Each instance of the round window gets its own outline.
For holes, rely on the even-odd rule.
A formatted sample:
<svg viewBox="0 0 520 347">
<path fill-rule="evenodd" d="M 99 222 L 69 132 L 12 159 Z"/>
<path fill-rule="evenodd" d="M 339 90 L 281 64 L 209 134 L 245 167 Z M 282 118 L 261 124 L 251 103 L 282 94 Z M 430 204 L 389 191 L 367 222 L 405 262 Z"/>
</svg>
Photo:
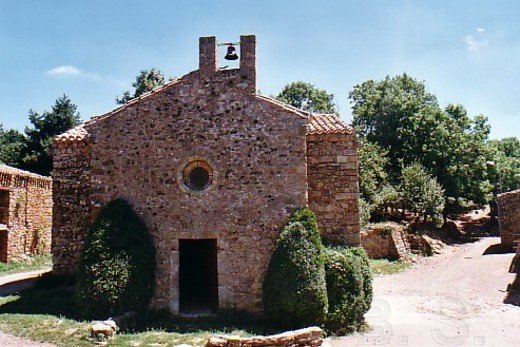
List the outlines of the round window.
<svg viewBox="0 0 520 347">
<path fill-rule="evenodd" d="M 201 191 L 207 189 L 211 185 L 213 177 L 213 172 L 210 166 L 206 162 L 199 160 L 190 162 L 183 171 L 183 180 L 185 185 L 190 189 L 196 191 Z"/>
</svg>

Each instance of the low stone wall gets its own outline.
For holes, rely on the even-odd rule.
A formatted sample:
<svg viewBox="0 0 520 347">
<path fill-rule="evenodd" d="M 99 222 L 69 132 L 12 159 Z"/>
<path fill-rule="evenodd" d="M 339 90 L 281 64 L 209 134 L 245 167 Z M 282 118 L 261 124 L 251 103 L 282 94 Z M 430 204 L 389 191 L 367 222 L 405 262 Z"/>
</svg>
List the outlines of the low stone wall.
<svg viewBox="0 0 520 347">
<path fill-rule="evenodd" d="M 407 234 L 403 227 L 396 223 L 379 223 L 371 225 L 368 229 L 361 232 L 361 239 L 362 245 L 370 258 L 377 259 L 384 258 L 392 260 L 409 260 L 409 250 L 410 250 L 407 239 Z"/>
<path fill-rule="evenodd" d="M 517 249 L 520 243 L 520 190 L 517 190 L 497 195 L 498 212 L 499 218 L 499 224 L 502 248 L 505 250 L 513 250 Z"/>
<path fill-rule="evenodd" d="M 45 177 L 4 165 L 0 165 L 0 189 L 4 195 L 4 199 L 2 209 L 4 209 L 3 228 L 0 232 L 0 261 L 7 262 L 28 255 L 50 252 L 52 217 L 52 181 L 49 177 Z"/>
</svg>

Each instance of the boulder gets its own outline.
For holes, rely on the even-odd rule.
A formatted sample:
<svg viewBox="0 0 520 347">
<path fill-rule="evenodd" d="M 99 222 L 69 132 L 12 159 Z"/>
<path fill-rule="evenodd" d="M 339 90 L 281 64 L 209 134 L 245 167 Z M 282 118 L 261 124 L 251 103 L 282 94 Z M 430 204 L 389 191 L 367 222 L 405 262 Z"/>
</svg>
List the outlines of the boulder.
<svg viewBox="0 0 520 347">
<path fill-rule="evenodd" d="M 117 329 L 117 325 L 116 324 L 113 320 L 110 319 L 105 321 L 99 322 L 95 322 L 91 325 L 90 330 L 91 336 L 95 337 L 99 337 L 101 335 L 107 338 L 112 336 L 116 333 Z"/>
</svg>

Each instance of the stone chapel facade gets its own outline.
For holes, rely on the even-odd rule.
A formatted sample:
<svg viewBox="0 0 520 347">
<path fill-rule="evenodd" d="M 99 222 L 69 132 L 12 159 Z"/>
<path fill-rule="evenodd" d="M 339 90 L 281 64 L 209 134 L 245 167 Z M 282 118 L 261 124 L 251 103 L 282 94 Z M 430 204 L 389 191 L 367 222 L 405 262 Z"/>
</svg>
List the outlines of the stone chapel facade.
<svg viewBox="0 0 520 347">
<path fill-rule="evenodd" d="M 73 273 L 78 263 L 87 232 L 100 207 L 117 197 L 127 200 L 146 223 L 153 237 L 157 254 L 157 279 L 152 305 L 157 308 L 169 308 L 172 312 L 187 311 L 203 302 L 211 308 L 235 308 L 260 311 L 262 282 L 276 238 L 292 212 L 307 204 L 315 212 L 324 237 L 346 245 L 360 245 L 358 198 L 358 157 L 354 131 L 336 115 L 307 113 L 257 93 L 256 76 L 256 39 L 253 35 L 240 37 L 240 67 L 236 69 L 219 69 L 216 37 L 201 37 L 199 43 L 199 69 L 170 82 L 108 113 L 95 117 L 54 139 L 54 208 L 52 249 L 55 273 Z"/>
</svg>

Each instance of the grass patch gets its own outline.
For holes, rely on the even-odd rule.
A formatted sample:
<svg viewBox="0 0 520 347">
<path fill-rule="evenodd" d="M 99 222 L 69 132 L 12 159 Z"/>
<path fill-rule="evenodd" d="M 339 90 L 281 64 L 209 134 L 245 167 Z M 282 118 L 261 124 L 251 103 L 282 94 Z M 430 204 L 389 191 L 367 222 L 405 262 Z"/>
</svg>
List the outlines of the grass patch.
<svg viewBox="0 0 520 347">
<path fill-rule="evenodd" d="M 90 321 L 84 321 L 77 314 L 77 309 L 74 299 L 74 288 L 69 280 L 63 285 L 52 278 L 45 278 L 41 283 L 37 282 L 35 286 L 18 294 L 0 298 L 0 331 L 18 336 L 24 337 L 34 341 L 51 343 L 61 346 L 93 346 L 96 340 L 89 336 Z M 211 334 L 229 334 L 245 336 L 270 334 L 280 332 L 259 318 L 235 311 L 222 311 L 215 317 L 194 318 L 190 319 L 170 315 L 165 312 L 150 312 L 138 317 L 136 326 L 132 330 L 120 332 L 112 339 L 108 340 L 108 346 L 174 346 L 180 344 L 190 344 L 196 346 L 204 346 Z"/>
<path fill-rule="evenodd" d="M 53 266 L 52 265 L 52 258 L 51 254 L 44 254 L 40 255 L 35 255 L 22 260 L 13 261 L 8 263 L 0 263 L 0 276 L 14 273 L 18 273 L 41 269 Z"/>
<path fill-rule="evenodd" d="M 374 274 L 378 274 L 385 275 L 397 273 L 403 271 L 413 265 L 409 262 L 399 261 L 401 260 L 390 261 L 386 259 L 370 259 L 370 265 L 371 269 Z"/>
</svg>

